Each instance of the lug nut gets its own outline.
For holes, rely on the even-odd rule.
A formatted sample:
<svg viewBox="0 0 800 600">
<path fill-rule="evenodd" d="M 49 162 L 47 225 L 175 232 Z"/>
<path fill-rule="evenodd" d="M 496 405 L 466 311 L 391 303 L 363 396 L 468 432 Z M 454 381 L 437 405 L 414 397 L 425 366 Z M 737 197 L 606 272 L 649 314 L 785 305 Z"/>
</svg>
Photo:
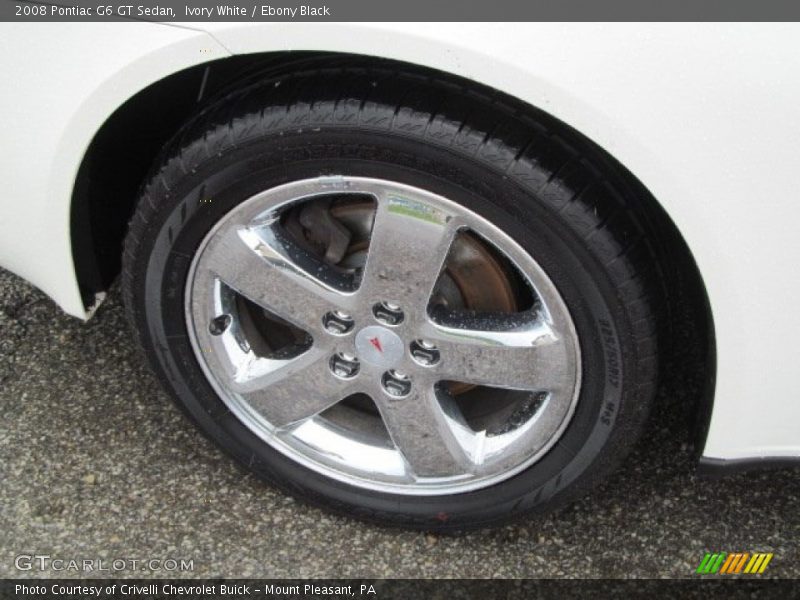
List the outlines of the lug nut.
<svg viewBox="0 0 800 600">
<path fill-rule="evenodd" d="M 397 325 L 403 321 L 404 315 L 402 310 L 399 305 L 388 302 L 381 302 L 373 306 L 373 313 L 376 319 L 384 324 L 392 326 Z"/>
<path fill-rule="evenodd" d="M 323 324 L 327 332 L 333 335 L 345 335 L 353 329 L 354 325 L 354 321 L 352 317 L 346 313 L 337 310 L 326 313 L 323 317 Z"/>
<path fill-rule="evenodd" d="M 358 360 L 355 356 L 345 352 L 339 352 L 331 357 L 329 364 L 329 366 L 333 374 L 338 377 L 344 379 L 350 379 L 354 377 L 358 374 L 360 368 L 360 364 Z"/>
<path fill-rule="evenodd" d="M 383 374 L 381 382 L 384 390 L 390 395 L 394 397 L 403 397 L 408 395 L 411 390 L 411 381 L 406 374 L 395 370 L 389 370 Z"/>
<path fill-rule="evenodd" d="M 232 317 L 228 314 L 223 314 L 211 320 L 209 324 L 209 333 L 214 336 L 218 336 L 222 334 L 230 325 L 232 321 Z"/>
<path fill-rule="evenodd" d="M 440 361 L 440 354 L 435 345 L 428 341 L 420 339 L 413 341 L 410 345 L 410 351 L 413 359 L 422 366 L 432 366 L 436 364 Z"/>
</svg>

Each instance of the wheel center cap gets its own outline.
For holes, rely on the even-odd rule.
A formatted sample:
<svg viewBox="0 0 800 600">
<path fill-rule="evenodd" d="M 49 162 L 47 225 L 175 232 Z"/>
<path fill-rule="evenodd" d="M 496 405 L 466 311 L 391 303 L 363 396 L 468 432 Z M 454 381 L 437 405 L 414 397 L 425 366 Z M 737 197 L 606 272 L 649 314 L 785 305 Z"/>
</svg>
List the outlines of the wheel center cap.
<svg viewBox="0 0 800 600">
<path fill-rule="evenodd" d="M 404 352 L 404 344 L 399 336 L 385 327 L 377 326 L 369 326 L 360 330 L 355 337 L 355 346 L 358 357 L 369 364 L 383 368 L 389 368 L 393 367 L 402 360 Z"/>
</svg>

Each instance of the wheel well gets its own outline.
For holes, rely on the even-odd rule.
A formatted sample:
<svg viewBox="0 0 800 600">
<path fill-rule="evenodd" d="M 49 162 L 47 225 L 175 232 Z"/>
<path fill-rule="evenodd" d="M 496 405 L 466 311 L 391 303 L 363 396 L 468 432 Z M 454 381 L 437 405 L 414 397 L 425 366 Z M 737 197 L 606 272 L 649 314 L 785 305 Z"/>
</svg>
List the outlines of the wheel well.
<svg viewBox="0 0 800 600">
<path fill-rule="evenodd" d="M 583 135 L 532 106 L 476 83 L 423 67 L 363 56 L 313 52 L 281 52 L 230 57 L 188 68 L 148 86 L 118 108 L 95 135 L 79 169 L 71 205 L 71 235 L 76 274 L 85 307 L 93 305 L 96 293 L 107 290 L 120 271 L 122 244 L 139 190 L 161 149 L 195 113 L 221 96 L 261 79 L 295 72 L 344 67 L 351 69 L 389 68 L 419 76 L 449 81 L 462 87 L 477 88 L 501 100 L 520 114 L 533 113 L 552 122 L 561 134 L 586 148 L 628 188 L 628 195 L 635 200 L 628 207 L 647 230 L 663 291 L 662 324 L 665 334 L 660 336 L 660 355 L 665 358 L 666 368 L 662 365 L 662 390 L 666 384 L 664 374 L 681 381 L 695 379 L 704 393 L 693 406 L 674 407 L 690 414 L 697 451 L 702 450 L 712 407 L 715 372 L 715 346 L 712 316 L 703 281 L 689 249 L 675 225 L 658 202 L 639 180 L 615 159 Z"/>
</svg>

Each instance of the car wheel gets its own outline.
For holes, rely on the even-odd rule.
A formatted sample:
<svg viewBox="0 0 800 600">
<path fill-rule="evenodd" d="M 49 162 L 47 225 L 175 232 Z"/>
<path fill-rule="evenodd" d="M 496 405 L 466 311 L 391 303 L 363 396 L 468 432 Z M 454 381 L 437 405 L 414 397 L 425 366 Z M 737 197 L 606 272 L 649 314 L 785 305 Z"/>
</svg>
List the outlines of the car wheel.
<svg viewBox="0 0 800 600">
<path fill-rule="evenodd" d="M 655 318 L 643 276 L 651 261 L 641 228 L 616 177 L 586 142 L 548 117 L 451 84 L 394 73 L 339 71 L 279 78 L 228 95 L 198 115 L 171 141 L 144 188 L 125 243 L 123 282 L 127 308 L 155 370 L 180 405 L 206 434 L 253 473 L 305 500 L 357 517 L 410 527 L 445 530 L 492 525 L 572 499 L 616 465 L 635 439 L 651 404 L 657 367 Z"/>
</svg>

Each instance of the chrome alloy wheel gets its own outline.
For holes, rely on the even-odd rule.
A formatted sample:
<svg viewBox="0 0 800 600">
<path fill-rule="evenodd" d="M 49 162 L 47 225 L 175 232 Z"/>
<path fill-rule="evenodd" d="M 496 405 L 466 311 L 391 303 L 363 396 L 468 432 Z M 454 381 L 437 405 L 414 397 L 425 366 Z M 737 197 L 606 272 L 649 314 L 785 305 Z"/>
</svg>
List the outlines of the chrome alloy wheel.
<svg viewBox="0 0 800 600">
<path fill-rule="evenodd" d="M 232 412 L 261 439 L 295 461 L 326 476 L 367 489 L 396 494 L 441 495 L 473 491 L 512 477 L 540 459 L 559 438 L 570 421 L 580 391 L 581 367 L 577 335 L 565 303 L 543 270 L 517 243 L 483 217 L 447 199 L 415 187 L 384 180 L 338 176 L 300 180 L 258 193 L 226 214 L 202 241 L 189 270 L 185 297 L 186 317 L 193 348 L 208 380 Z M 444 274 L 457 239 L 467 233 L 513 269 L 529 302 L 519 310 L 475 310 L 456 301 L 459 286 Z M 337 249 L 332 235 L 327 254 L 337 255 L 335 263 L 310 250 L 287 226 L 286 215 L 299 206 L 331 197 L 368 199 L 373 205 L 366 248 Z M 266 331 L 245 305 L 263 312 L 278 328 Z M 489 389 L 480 397 L 480 410 L 466 410 L 463 397 Z M 269 343 L 279 329 L 282 344 Z"/>
</svg>

